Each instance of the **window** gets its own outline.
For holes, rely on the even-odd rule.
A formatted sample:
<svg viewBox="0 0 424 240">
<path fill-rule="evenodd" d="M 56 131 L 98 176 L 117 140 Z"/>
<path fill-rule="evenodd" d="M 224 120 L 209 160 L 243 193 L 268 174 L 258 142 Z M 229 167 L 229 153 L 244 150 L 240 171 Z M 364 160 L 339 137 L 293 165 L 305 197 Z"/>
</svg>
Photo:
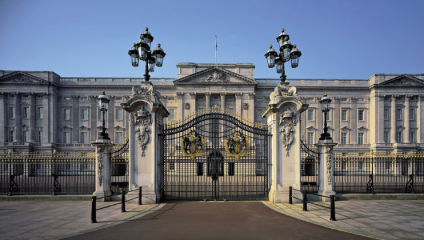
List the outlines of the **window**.
<svg viewBox="0 0 424 240">
<path fill-rule="evenodd" d="M 122 140 L 123 133 L 121 132 L 116 132 L 115 139 L 116 140 L 115 143 L 120 144 L 118 143 L 122 143 L 123 138 Z"/>
<path fill-rule="evenodd" d="M 169 118 L 170 120 L 174 120 L 175 119 L 174 114 L 174 109 L 170 109 L 170 113 Z"/>
<path fill-rule="evenodd" d="M 341 144 L 347 144 L 347 133 L 346 132 L 342 132 L 341 135 Z"/>
<path fill-rule="evenodd" d="M 43 107 L 39 107 L 38 110 L 38 117 L 39 119 L 43 119 Z"/>
<path fill-rule="evenodd" d="M 70 120 L 70 109 L 64 109 L 64 120 Z"/>
<path fill-rule="evenodd" d="M 313 141 L 313 135 L 315 135 L 311 132 L 308 132 L 308 143 L 311 144 L 315 141 Z"/>
<path fill-rule="evenodd" d="M 29 118 L 29 107 L 24 107 L 23 110 L 24 110 L 23 114 L 23 118 Z"/>
<path fill-rule="evenodd" d="M 12 142 L 14 141 L 14 131 L 10 131 L 9 137 L 9 141 Z"/>
<path fill-rule="evenodd" d="M 15 107 L 10 107 L 9 112 L 10 118 L 15 118 Z"/>
<path fill-rule="evenodd" d="M 117 109 L 116 112 L 116 119 L 119 120 L 123 120 L 123 110 L 121 109 Z"/>
<path fill-rule="evenodd" d="M 43 140 L 43 132 L 42 131 L 38 131 L 38 141 L 40 144 Z"/>
<path fill-rule="evenodd" d="M 342 118 L 341 116 L 342 120 L 343 121 L 347 121 L 347 110 L 342 110 Z"/>
<path fill-rule="evenodd" d="M 409 109 L 409 114 L 410 116 L 409 115 L 410 120 L 415 120 L 415 109 Z"/>
<path fill-rule="evenodd" d="M 23 141 L 25 142 L 29 142 L 29 132 L 27 131 L 23 131 Z"/>
<path fill-rule="evenodd" d="M 358 113 L 358 121 L 364 121 L 364 110 L 359 110 Z"/>
<path fill-rule="evenodd" d="M 358 144 L 364 144 L 364 133 L 358 133 Z"/>
<path fill-rule="evenodd" d="M 308 110 L 308 119 L 309 121 L 313 121 L 313 110 Z"/>
<path fill-rule="evenodd" d="M 389 109 L 384 109 L 384 120 L 389 120 Z"/>
<path fill-rule="evenodd" d="M 397 109 L 396 112 L 396 120 L 402 120 L 402 110 L 401 109 Z"/>
<path fill-rule="evenodd" d="M 86 132 L 82 132 L 81 135 L 81 143 L 86 144 L 88 143 L 88 133 Z"/>
<path fill-rule="evenodd" d="M 386 143 L 390 143 L 390 139 L 389 132 L 385 131 L 387 132 L 384 132 L 384 142 Z"/>
<path fill-rule="evenodd" d="M 71 143 L 70 134 L 70 132 L 65 132 L 64 135 L 64 143 L 69 144 Z"/>
<path fill-rule="evenodd" d="M 88 109 L 82 109 L 82 114 L 81 112 L 82 116 L 83 121 L 84 120 L 88 120 Z"/>
<path fill-rule="evenodd" d="M 410 129 L 409 138 L 410 143 L 415 143 L 415 132 L 411 130 Z"/>
<path fill-rule="evenodd" d="M 398 143 L 402 143 L 402 132 L 398 131 L 397 133 L 396 131 L 396 142 Z"/>
</svg>

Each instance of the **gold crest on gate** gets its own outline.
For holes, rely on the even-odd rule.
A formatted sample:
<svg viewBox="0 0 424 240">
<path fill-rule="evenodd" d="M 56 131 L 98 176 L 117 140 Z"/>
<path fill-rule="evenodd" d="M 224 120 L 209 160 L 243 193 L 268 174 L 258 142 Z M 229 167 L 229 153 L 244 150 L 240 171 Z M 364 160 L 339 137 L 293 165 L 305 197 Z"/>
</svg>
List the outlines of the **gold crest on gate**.
<svg viewBox="0 0 424 240">
<path fill-rule="evenodd" d="M 193 131 L 181 139 L 181 143 L 183 155 L 185 157 L 190 157 L 192 161 L 194 161 L 196 157 L 200 157 L 202 156 L 205 149 L 205 137 L 201 137 L 197 132 Z"/>
<path fill-rule="evenodd" d="M 241 133 L 240 132 L 236 132 L 230 137 L 226 139 L 225 140 L 225 151 L 227 152 L 227 156 L 231 157 L 235 157 L 235 161 L 239 161 L 241 157 L 244 157 L 248 155 L 249 147 L 249 137 L 245 136 Z"/>
</svg>

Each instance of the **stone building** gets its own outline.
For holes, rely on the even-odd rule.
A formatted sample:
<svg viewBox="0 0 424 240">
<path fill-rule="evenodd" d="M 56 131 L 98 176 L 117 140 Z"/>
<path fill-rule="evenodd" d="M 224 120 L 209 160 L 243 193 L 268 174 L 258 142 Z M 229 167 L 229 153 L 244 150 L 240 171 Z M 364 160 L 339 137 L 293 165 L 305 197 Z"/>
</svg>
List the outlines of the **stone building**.
<svg viewBox="0 0 424 240">
<path fill-rule="evenodd" d="M 141 78 L 83 78 L 63 77 L 51 71 L 0 71 L 0 72 L 0 151 L 50 151 L 54 149 L 61 151 L 94 151 L 91 142 L 95 141 L 102 125 L 102 116 L 99 112 L 97 97 L 104 89 L 111 100 L 106 118 L 107 131 L 116 144 L 122 142 L 128 129 L 128 115 L 119 105 L 130 98 L 132 87 L 145 80 Z M 301 135 L 304 141 L 310 143 L 317 143 L 321 133 L 324 121 L 319 102 L 325 91 L 332 101 L 327 119 L 329 130 L 335 142 L 339 143 L 334 150 L 339 152 L 398 151 L 424 151 L 424 112 L 423 108 L 424 94 L 424 74 L 376 74 L 366 79 L 287 79 L 291 86 L 295 86 L 302 102 L 310 105 L 301 117 Z M 249 63 L 227 64 L 213 64 L 179 63 L 177 67 L 177 78 L 154 78 L 150 80 L 161 95 L 161 101 L 171 114 L 165 121 L 177 121 L 197 111 L 212 107 L 229 109 L 252 121 L 265 123 L 266 119 L 260 115 L 269 104 L 270 94 L 279 83 L 279 79 L 254 78 L 255 65 Z"/>
</svg>

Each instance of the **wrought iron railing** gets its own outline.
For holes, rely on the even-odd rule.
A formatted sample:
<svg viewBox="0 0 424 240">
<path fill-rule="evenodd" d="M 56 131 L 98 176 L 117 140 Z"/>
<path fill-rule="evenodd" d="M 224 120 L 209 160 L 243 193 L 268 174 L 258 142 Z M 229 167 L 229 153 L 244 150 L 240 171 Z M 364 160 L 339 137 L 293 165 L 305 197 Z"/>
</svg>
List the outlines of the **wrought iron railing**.
<svg viewBox="0 0 424 240">
<path fill-rule="evenodd" d="M 319 155 L 317 147 L 311 144 L 305 144 L 301 139 L 301 191 L 306 190 L 311 193 L 315 193 L 318 192 L 319 184 L 319 175 L 318 177 L 319 169 Z"/>
<path fill-rule="evenodd" d="M 338 193 L 409 193 L 424 192 L 424 153 L 334 153 L 334 160 L 333 176 L 334 180 L 334 190 Z"/>
<path fill-rule="evenodd" d="M 122 143 L 117 145 L 112 149 L 111 156 L 111 185 L 110 187 L 112 194 L 118 194 L 124 191 L 128 192 L 129 180 L 129 139 L 127 134 Z"/>
<path fill-rule="evenodd" d="M 13 152 L 4 152 L 0 153 L 0 194 L 16 195 L 21 194 L 92 194 L 95 190 L 95 153 L 69 152 L 23 152 L 19 153 Z"/>
</svg>

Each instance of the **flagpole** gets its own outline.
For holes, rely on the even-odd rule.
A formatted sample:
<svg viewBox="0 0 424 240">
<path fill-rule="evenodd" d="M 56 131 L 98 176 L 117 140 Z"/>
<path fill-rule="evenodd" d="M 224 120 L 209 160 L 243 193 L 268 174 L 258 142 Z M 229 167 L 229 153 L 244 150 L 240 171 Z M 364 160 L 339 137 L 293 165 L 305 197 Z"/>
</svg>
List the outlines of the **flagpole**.
<svg viewBox="0 0 424 240">
<path fill-rule="evenodd" d="M 217 51 L 217 37 L 215 34 L 215 47 L 216 45 L 215 52 L 215 65 L 216 65 Z"/>
</svg>

